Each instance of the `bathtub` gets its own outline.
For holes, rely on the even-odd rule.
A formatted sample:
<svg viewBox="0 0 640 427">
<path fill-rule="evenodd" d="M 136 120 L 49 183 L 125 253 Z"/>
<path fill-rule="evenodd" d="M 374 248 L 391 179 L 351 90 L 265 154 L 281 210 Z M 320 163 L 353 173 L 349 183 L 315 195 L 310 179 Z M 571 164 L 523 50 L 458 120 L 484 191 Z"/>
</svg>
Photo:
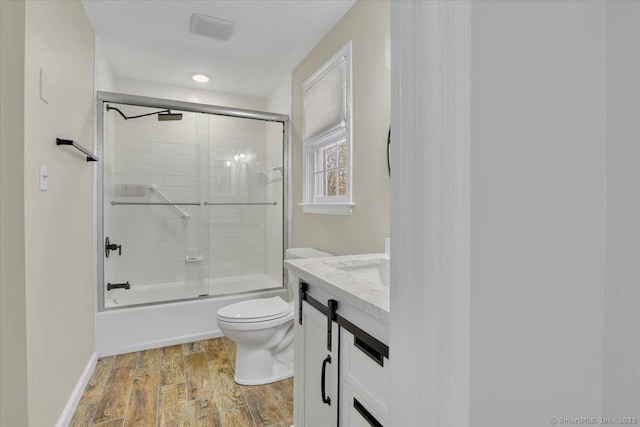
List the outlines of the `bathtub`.
<svg viewBox="0 0 640 427">
<path fill-rule="evenodd" d="M 107 292 L 105 303 L 106 308 L 118 307 L 188 299 L 211 296 L 227 295 L 269 289 L 273 289 L 283 286 L 266 274 L 254 274 L 252 275 L 207 279 L 199 283 L 176 282 L 150 285 L 132 285 L 130 289 L 114 289 Z"/>
<path fill-rule="evenodd" d="M 170 283 L 140 286 L 132 286 L 130 290 L 116 289 L 108 292 L 105 302 L 105 311 L 98 312 L 96 319 L 96 352 L 101 357 L 223 336 L 216 323 L 216 312 L 223 306 L 248 299 L 278 296 L 286 299 L 287 290 L 267 275 L 251 275 L 218 279 L 209 279 L 200 284 Z M 188 300 L 152 304 L 156 302 L 181 299 L 192 298 Z M 204 292 L 209 295 L 200 297 Z"/>
</svg>

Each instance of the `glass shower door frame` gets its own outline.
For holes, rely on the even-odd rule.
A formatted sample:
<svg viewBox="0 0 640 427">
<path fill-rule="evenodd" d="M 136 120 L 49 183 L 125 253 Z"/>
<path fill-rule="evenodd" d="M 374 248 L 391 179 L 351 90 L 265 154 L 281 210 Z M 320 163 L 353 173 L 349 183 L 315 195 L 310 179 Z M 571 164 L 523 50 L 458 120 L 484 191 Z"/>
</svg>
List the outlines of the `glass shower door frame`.
<svg viewBox="0 0 640 427">
<path fill-rule="evenodd" d="M 282 200 L 283 236 L 282 256 L 290 245 L 291 220 L 290 161 L 291 144 L 290 137 L 290 121 L 287 115 L 251 110 L 233 108 L 213 105 L 185 102 L 109 92 L 98 92 L 96 101 L 97 127 L 97 155 L 101 160 L 95 169 L 94 181 L 96 185 L 94 205 L 96 206 L 95 217 L 96 226 L 94 227 L 96 247 L 96 278 L 97 308 L 99 312 L 110 310 L 116 310 L 129 308 L 134 306 L 110 307 L 105 307 L 105 269 L 104 262 L 105 258 L 104 207 L 104 149 L 105 103 L 125 104 L 146 107 L 194 112 L 271 122 L 277 122 L 283 124 L 283 196 Z M 164 301 L 134 305 L 136 307 L 174 302 L 176 301 Z M 286 278 L 283 273 L 282 287 L 286 287 Z M 186 301 L 199 298 L 179 299 L 179 301 Z"/>
</svg>

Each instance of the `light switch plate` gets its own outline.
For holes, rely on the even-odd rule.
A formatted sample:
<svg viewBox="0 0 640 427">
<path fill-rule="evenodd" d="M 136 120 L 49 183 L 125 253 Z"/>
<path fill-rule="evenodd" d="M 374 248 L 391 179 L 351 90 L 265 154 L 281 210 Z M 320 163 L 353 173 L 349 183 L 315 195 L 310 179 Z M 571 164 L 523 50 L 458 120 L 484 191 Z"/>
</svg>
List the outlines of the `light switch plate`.
<svg viewBox="0 0 640 427">
<path fill-rule="evenodd" d="M 40 68 L 40 99 L 46 103 L 48 104 L 49 102 L 49 87 L 48 76 L 44 69 Z"/>
<path fill-rule="evenodd" d="M 41 164 L 40 167 L 40 191 L 47 191 L 48 189 L 48 166 L 45 164 Z"/>
</svg>

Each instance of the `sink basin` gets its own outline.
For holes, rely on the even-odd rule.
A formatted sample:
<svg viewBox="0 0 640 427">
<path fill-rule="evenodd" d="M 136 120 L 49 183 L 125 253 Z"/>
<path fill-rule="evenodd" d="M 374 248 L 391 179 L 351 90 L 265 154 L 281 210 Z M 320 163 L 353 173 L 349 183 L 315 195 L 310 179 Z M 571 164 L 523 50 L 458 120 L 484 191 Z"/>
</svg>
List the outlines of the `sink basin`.
<svg viewBox="0 0 640 427">
<path fill-rule="evenodd" d="M 388 258 L 378 257 L 373 257 L 369 258 L 344 261 L 326 261 L 326 263 L 337 269 L 356 277 L 376 284 L 383 287 L 389 288 L 390 284 L 390 262 Z"/>
</svg>

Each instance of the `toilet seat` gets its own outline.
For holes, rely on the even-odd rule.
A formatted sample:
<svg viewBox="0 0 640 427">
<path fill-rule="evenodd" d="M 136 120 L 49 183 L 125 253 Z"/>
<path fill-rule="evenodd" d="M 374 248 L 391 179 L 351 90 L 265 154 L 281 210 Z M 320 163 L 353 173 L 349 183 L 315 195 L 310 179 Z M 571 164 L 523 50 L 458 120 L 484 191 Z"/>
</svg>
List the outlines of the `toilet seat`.
<svg viewBox="0 0 640 427">
<path fill-rule="evenodd" d="M 228 323 L 252 323 L 265 322 L 282 318 L 290 314 L 292 306 L 279 297 L 271 297 L 273 298 L 254 299 L 232 304 L 224 307 L 217 311 L 217 316 L 218 320 Z"/>
</svg>

